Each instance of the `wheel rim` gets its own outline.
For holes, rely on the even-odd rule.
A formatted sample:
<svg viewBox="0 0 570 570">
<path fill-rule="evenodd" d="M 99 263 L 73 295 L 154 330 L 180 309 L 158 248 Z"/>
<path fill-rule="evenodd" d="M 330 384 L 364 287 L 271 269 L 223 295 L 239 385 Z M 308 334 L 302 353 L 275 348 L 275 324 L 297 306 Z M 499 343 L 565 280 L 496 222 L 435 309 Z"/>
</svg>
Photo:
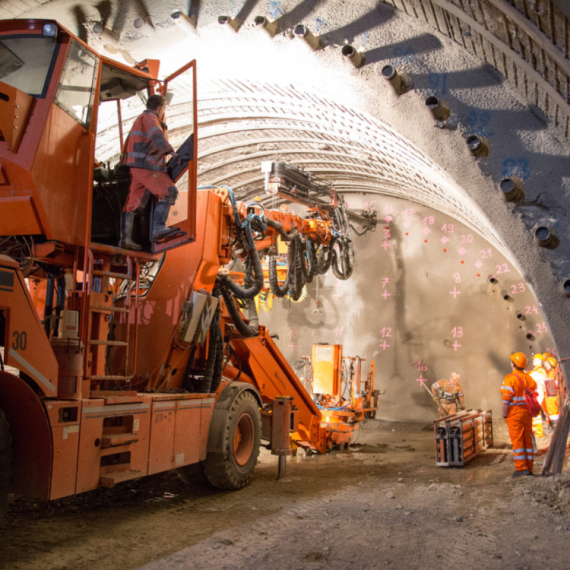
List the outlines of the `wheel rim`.
<svg viewBox="0 0 570 570">
<path fill-rule="evenodd" d="M 236 463 L 240 466 L 246 465 L 250 458 L 254 447 L 254 426 L 253 421 L 250 415 L 244 412 L 238 419 L 234 435 L 234 455 Z"/>
</svg>

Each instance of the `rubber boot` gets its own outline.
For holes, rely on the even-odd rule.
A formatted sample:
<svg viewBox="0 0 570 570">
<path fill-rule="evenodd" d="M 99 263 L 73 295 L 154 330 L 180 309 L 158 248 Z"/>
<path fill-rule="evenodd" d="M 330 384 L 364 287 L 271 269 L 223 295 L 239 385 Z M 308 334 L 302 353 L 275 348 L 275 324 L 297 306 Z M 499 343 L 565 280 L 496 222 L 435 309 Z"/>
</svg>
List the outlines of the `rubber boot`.
<svg viewBox="0 0 570 570">
<path fill-rule="evenodd" d="M 170 202 L 166 200 L 159 200 L 156 204 L 154 209 L 152 235 L 153 240 L 157 240 L 179 232 L 179 228 L 175 227 L 170 228 L 165 225 L 171 206 Z"/>
<path fill-rule="evenodd" d="M 125 249 L 136 251 L 141 251 L 143 247 L 133 241 L 132 240 L 132 235 L 133 225 L 135 214 L 134 212 L 122 212 L 121 219 L 120 238 L 119 247 Z"/>
</svg>

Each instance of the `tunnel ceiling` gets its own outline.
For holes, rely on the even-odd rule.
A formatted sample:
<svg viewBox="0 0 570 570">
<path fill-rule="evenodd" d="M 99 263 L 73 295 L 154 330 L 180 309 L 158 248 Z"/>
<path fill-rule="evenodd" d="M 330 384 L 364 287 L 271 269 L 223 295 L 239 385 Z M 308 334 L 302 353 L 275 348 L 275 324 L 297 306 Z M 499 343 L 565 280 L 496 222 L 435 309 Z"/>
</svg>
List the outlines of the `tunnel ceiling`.
<svg viewBox="0 0 570 570">
<path fill-rule="evenodd" d="M 231 81 L 215 80 L 200 82 L 200 181 L 209 184 L 229 183 L 240 195 L 253 196 L 260 193 L 263 178 L 259 170 L 259 161 L 276 159 L 295 163 L 319 176 L 332 180 L 339 191 L 377 193 L 397 196 L 428 205 L 448 214 L 468 225 L 509 256 L 508 250 L 488 219 L 445 172 L 395 131 L 371 116 L 336 102 L 298 91 L 294 86 L 244 79 Z M 561 2 L 531 0 L 506 2 L 502 1 L 393 0 L 384 3 L 425 22 L 498 70 L 567 137 L 570 111 L 568 20 Z M 105 51 L 116 51 L 128 61 L 130 45 L 141 43 L 147 47 L 151 32 L 173 25 L 172 14 L 179 9 L 200 25 L 201 17 L 211 19 L 212 5 L 205 16 L 204 2 L 108 2 L 79 5 L 65 0 L 13 0 L 0 6 L 0 18 L 34 16 L 58 18 L 97 49 L 101 39 L 93 32 L 95 23 L 102 23 L 106 36 Z M 219 3 L 219 11 L 234 17 L 241 25 L 270 9 L 275 11 L 277 30 L 285 33 L 325 3 L 317 1 L 294 2 L 287 12 L 278 3 L 244 2 L 241 8 L 235 3 Z M 366 32 L 390 18 L 389 12 L 361 10 L 359 14 L 345 7 L 344 29 L 322 33 L 322 45 L 353 41 L 358 32 Z M 170 124 L 181 135 L 184 131 L 184 124 Z M 374 56 L 361 47 L 366 59 Z"/>
</svg>

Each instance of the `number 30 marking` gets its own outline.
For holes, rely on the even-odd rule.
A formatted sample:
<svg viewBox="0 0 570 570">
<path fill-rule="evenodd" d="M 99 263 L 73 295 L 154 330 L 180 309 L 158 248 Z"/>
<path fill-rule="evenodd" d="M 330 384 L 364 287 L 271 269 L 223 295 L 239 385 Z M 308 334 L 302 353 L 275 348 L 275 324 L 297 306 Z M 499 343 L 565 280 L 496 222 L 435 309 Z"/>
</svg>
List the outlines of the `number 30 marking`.
<svg viewBox="0 0 570 570">
<path fill-rule="evenodd" d="M 20 331 L 13 331 L 13 338 L 14 340 L 11 347 L 15 350 L 25 350 L 27 347 L 27 333 L 24 331 L 18 332 Z"/>
</svg>

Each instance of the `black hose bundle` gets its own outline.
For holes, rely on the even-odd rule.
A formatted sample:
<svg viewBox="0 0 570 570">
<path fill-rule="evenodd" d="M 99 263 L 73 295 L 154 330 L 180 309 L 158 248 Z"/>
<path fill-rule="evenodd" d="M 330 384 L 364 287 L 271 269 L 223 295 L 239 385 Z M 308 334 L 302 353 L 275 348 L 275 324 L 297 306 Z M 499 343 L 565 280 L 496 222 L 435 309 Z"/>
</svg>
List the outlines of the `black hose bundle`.
<svg viewBox="0 0 570 570">
<path fill-rule="evenodd" d="M 315 274 L 320 275 L 324 275 L 328 271 L 331 266 L 332 260 L 332 253 L 334 242 L 327 246 L 323 245 L 319 246 L 315 253 Z"/>
<path fill-rule="evenodd" d="M 228 276 L 219 276 L 218 279 L 220 283 L 220 286 L 227 288 L 239 299 L 253 299 L 260 292 L 263 287 L 264 281 L 263 271 L 260 259 L 257 251 L 254 247 L 249 250 L 247 263 L 251 268 L 253 266 L 254 278 L 249 286 L 242 287 L 236 283 Z"/>
<path fill-rule="evenodd" d="M 245 337 L 252 337 L 257 335 L 259 328 L 259 320 L 254 300 L 251 298 L 245 298 L 245 306 L 248 312 L 249 325 L 244 322 L 240 312 L 235 302 L 235 298 L 225 280 L 219 280 L 219 287 L 229 313 L 231 319 L 237 330 Z M 244 279 L 244 285 L 246 289 L 251 288 L 252 279 L 251 270 L 251 265 L 247 264 Z"/>
<path fill-rule="evenodd" d="M 354 256 L 352 244 L 351 240 L 342 241 L 338 240 L 334 246 L 338 245 L 338 254 L 335 246 L 332 249 L 332 269 L 335 276 L 336 277 L 341 280 L 347 280 L 352 274 L 354 267 Z"/>
</svg>

